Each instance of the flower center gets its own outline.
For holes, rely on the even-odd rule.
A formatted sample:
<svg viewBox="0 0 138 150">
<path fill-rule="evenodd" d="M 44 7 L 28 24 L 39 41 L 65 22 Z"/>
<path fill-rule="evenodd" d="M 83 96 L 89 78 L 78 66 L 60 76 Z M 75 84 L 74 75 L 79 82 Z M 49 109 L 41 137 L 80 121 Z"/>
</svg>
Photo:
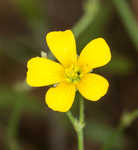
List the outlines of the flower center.
<svg viewBox="0 0 138 150">
<path fill-rule="evenodd" d="M 82 71 L 77 67 L 78 66 L 72 65 L 71 66 L 65 69 L 65 75 L 68 82 L 77 83 L 79 80 L 80 82 L 80 80 L 82 76 Z"/>
</svg>

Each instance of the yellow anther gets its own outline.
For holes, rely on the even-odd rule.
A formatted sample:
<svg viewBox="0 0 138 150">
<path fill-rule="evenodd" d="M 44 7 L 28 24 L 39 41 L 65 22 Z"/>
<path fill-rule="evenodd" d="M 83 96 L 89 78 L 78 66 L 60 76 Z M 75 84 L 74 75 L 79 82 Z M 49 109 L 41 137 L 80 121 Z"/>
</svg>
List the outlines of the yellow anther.
<svg viewBox="0 0 138 150">
<path fill-rule="evenodd" d="M 76 66 L 75 65 L 71 65 L 71 66 L 65 69 L 65 73 L 67 81 L 74 83 L 78 82 L 81 78 L 82 76 L 81 70 Z"/>
</svg>

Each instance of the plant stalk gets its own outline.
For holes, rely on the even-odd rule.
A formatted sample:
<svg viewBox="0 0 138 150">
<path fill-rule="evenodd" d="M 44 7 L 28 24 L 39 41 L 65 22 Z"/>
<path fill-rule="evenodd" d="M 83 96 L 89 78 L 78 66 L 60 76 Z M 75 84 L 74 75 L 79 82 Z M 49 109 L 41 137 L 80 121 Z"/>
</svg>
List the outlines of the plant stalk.
<svg viewBox="0 0 138 150">
<path fill-rule="evenodd" d="M 79 96 L 80 104 L 80 109 L 79 120 L 74 117 L 71 112 L 72 111 L 69 111 L 66 113 L 75 130 L 77 135 L 78 143 L 78 150 L 84 150 L 84 136 L 83 129 L 85 125 L 84 120 L 84 101 L 81 95 Z"/>
</svg>

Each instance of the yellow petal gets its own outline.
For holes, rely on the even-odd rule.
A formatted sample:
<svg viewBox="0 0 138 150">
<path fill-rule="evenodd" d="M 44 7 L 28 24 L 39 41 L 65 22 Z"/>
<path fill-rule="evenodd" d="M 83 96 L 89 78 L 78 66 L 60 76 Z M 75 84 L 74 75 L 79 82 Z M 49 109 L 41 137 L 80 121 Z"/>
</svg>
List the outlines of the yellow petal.
<svg viewBox="0 0 138 150">
<path fill-rule="evenodd" d="M 68 83 L 61 83 L 55 87 L 50 88 L 46 94 L 46 104 L 47 104 L 49 108 L 53 109 L 55 111 L 63 112 L 67 112 L 71 107 L 74 101 L 76 88 L 75 89 L 75 85 Z"/>
<path fill-rule="evenodd" d="M 109 47 L 105 40 L 102 38 L 98 38 L 96 39 L 91 41 L 85 46 L 80 55 L 78 62 L 79 66 L 81 67 L 84 72 L 88 72 L 92 70 L 91 69 L 103 66 L 109 62 L 111 58 L 110 48 Z"/>
<path fill-rule="evenodd" d="M 74 36 L 71 30 L 68 30 L 64 31 L 59 31 L 51 32 L 46 35 L 46 40 L 49 47 L 51 51 L 58 60 L 66 67 L 70 65 L 71 64 L 77 63 L 76 62 L 77 60 L 76 45 L 75 41 Z"/>
<path fill-rule="evenodd" d="M 27 64 L 28 71 L 27 72 L 27 78 L 26 80 L 29 85 L 35 87 L 46 86 L 48 85 L 57 83 L 62 81 L 64 77 L 63 78 L 64 74 L 64 68 L 59 64 L 53 61 L 43 57 L 35 57 L 31 59 L 30 59 Z"/>
<path fill-rule="evenodd" d="M 79 91 L 85 98 L 89 100 L 96 101 L 98 100 L 107 93 L 107 92 L 109 85 L 108 81 L 103 77 L 99 75 L 93 73 L 89 73 L 85 75 L 78 84 L 77 87 Z"/>
</svg>

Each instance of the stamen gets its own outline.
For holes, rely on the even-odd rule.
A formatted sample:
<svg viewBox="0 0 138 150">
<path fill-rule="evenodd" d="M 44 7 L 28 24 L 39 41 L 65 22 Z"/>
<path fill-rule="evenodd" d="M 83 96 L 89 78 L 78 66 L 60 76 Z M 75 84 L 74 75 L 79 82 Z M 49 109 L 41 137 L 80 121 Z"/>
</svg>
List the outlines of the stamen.
<svg viewBox="0 0 138 150">
<path fill-rule="evenodd" d="M 79 82 L 82 76 L 82 72 L 81 71 L 77 66 L 71 65 L 70 67 L 65 69 L 65 73 L 67 80 L 68 81 L 74 83 L 78 82 L 78 80 Z"/>
</svg>

